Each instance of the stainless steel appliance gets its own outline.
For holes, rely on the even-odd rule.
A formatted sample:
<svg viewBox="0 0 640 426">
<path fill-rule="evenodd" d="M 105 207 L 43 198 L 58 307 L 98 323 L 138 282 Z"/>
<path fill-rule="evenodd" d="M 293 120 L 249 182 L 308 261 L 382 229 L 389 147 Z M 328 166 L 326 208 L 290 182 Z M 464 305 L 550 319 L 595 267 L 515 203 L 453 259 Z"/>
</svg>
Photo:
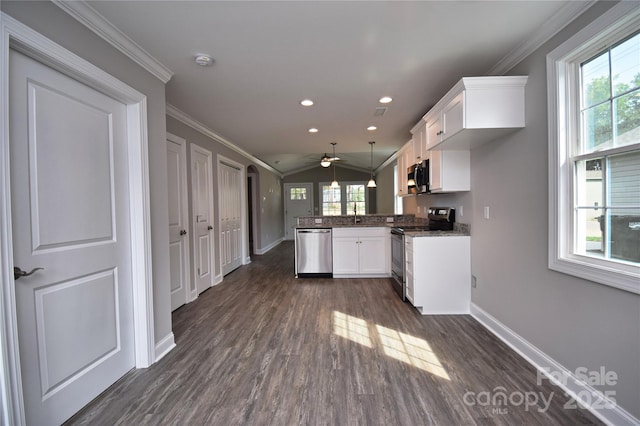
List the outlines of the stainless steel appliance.
<svg viewBox="0 0 640 426">
<path fill-rule="evenodd" d="M 423 160 L 422 162 L 415 164 L 411 166 L 407 169 L 408 183 L 408 192 L 411 194 L 430 193 L 429 184 L 429 160 Z"/>
<path fill-rule="evenodd" d="M 421 225 L 399 226 L 391 229 L 392 280 L 394 290 L 399 294 L 403 301 L 406 301 L 405 261 L 405 255 L 404 242 L 405 232 L 416 231 L 442 231 L 453 230 L 453 226 L 455 221 L 455 209 L 446 207 L 431 207 L 428 211 L 429 225 Z"/>
<path fill-rule="evenodd" d="M 306 228 L 296 230 L 295 247 L 295 277 L 332 277 L 332 232 L 331 228 Z"/>
</svg>

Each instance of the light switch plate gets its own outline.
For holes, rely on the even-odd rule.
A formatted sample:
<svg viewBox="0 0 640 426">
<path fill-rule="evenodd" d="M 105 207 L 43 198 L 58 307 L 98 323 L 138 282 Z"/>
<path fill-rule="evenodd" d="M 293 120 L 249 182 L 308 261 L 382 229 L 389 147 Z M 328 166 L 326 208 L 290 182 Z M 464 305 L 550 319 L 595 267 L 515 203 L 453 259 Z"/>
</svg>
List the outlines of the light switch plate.
<svg viewBox="0 0 640 426">
<path fill-rule="evenodd" d="M 317 218 L 315 219 L 314 220 L 315 224 L 322 224 L 322 218 Z"/>
<path fill-rule="evenodd" d="M 387 217 L 386 220 L 387 223 L 392 223 L 394 222 L 394 218 L 392 217 Z"/>
</svg>

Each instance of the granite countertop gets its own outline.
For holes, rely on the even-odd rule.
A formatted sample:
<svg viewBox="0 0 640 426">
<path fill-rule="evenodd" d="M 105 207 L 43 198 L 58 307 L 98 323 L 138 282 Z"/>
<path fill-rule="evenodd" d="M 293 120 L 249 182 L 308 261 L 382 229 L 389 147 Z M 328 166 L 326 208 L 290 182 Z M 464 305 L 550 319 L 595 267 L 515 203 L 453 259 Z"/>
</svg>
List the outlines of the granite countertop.
<svg viewBox="0 0 640 426">
<path fill-rule="evenodd" d="M 405 235 L 412 237 L 434 237 L 457 236 L 470 236 L 469 224 L 455 223 L 453 231 L 440 231 L 436 230 L 430 231 L 405 231 Z M 409 226 L 416 225 L 415 223 L 393 223 L 359 224 L 323 224 L 301 225 L 295 226 L 295 229 L 327 229 L 340 228 L 357 227 L 361 228 L 374 227 L 384 227 L 389 228 L 401 226 Z M 424 223 L 419 223 L 418 225 L 424 225 Z"/>
<path fill-rule="evenodd" d="M 411 237 L 439 237 L 460 236 L 470 236 L 470 232 L 462 230 L 444 231 L 439 231 L 435 230 L 433 231 L 406 231 L 404 235 Z"/>
</svg>

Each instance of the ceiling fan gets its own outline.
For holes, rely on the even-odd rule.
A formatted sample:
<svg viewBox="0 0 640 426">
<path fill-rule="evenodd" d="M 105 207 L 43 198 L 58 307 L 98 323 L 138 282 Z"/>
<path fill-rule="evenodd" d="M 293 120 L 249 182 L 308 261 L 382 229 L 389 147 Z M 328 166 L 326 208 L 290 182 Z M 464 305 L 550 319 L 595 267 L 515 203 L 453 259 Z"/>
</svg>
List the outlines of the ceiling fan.
<svg viewBox="0 0 640 426">
<path fill-rule="evenodd" d="M 330 166 L 332 162 L 338 161 L 341 159 L 335 155 L 335 148 L 336 142 L 332 142 L 331 144 L 333 147 L 333 156 L 331 157 L 327 156 L 326 152 L 321 159 L 320 161 L 320 165 L 325 168 L 329 167 Z"/>
</svg>

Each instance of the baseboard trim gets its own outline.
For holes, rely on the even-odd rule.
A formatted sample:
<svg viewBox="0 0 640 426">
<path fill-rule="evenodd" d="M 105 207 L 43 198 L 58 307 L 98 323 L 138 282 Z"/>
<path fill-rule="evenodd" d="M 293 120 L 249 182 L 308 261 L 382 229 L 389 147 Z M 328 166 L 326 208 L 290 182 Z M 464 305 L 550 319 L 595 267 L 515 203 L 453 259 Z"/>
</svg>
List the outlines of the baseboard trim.
<svg viewBox="0 0 640 426">
<path fill-rule="evenodd" d="M 471 315 L 484 327 L 518 353 L 543 374 L 552 382 L 561 388 L 576 401 L 580 401 L 582 396 L 592 403 L 585 406 L 591 413 L 607 424 L 619 426 L 640 426 L 640 420 L 610 400 L 602 393 L 580 379 L 572 372 L 526 340 L 478 306 L 471 303 Z M 557 380 L 554 376 L 566 378 L 565 383 Z"/>
<path fill-rule="evenodd" d="M 155 346 L 155 362 L 157 362 L 161 359 L 173 349 L 177 346 L 174 341 L 174 336 L 172 332 L 171 332 L 166 336 L 159 342 Z"/>
<path fill-rule="evenodd" d="M 263 248 L 254 250 L 257 255 L 262 255 L 266 253 L 277 246 L 281 243 L 283 242 L 283 238 L 280 238 L 269 245 Z"/>
<path fill-rule="evenodd" d="M 214 282 L 213 286 L 220 284 L 223 280 L 223 275 L 221 274 L 219 274 L 215 276 Z"/>
</svg>

